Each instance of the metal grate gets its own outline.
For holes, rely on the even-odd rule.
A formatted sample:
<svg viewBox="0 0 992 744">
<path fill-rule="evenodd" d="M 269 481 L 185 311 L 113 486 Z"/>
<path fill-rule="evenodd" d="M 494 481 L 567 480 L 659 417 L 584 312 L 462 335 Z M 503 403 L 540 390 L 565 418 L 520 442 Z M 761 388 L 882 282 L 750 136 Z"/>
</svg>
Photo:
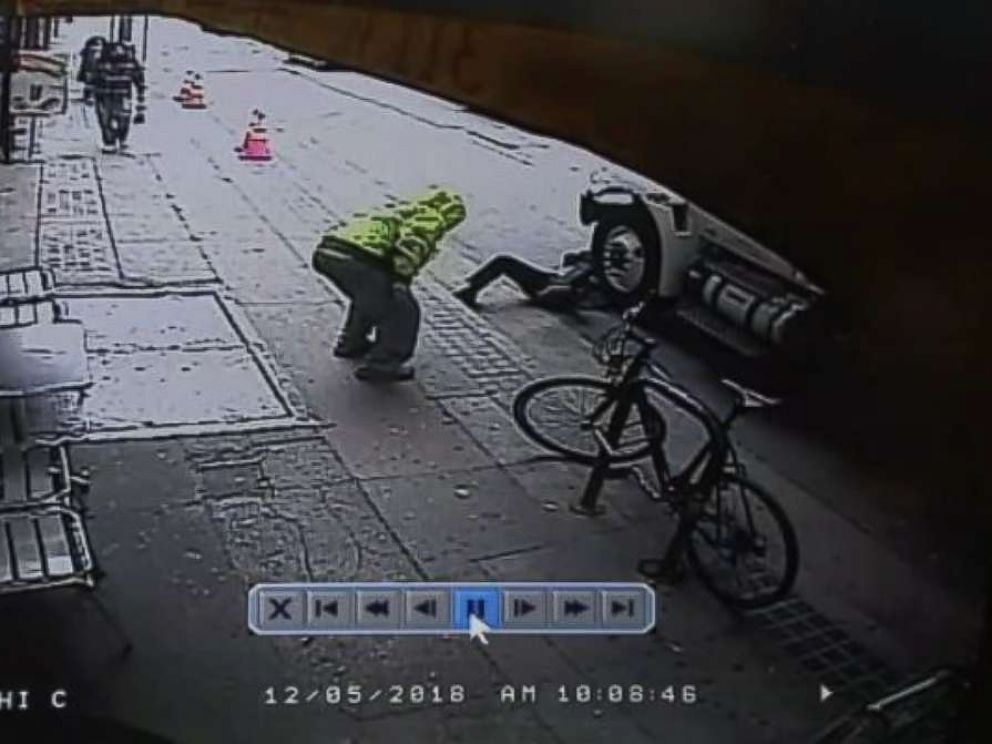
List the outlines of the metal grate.
<svg viewBox="0 0 992 744">
<path fill-rule="evenodd" d="M 94 162 L 89 158 L 70 159 L 64 158 L 48 162 L 43 166 L 40 187 L 39 217 L 43 220 L 101 221 L 104 217 Z"/>
<path fill-rule="evenodd" d="M 39 200 L 37 258 L 39 264 L 52 272 L 58 284 L 84 284 L 119 281 L 121 274 L 111 235 L 108 229 L 95 162 L 90 158 L 61 158 L 52 160 L 43 166 L 39 187 Z"/>
<path fill-rule="evenodd" d="M 54 273 L 58 284 L 84 284 L 114 282 L 120 279 L 120 270 L 110 237 L 103 221 L 79 222 L 63 222 L 42 220 L 39 230 L 39 261 Z"/>
<path fill-rule="evenodd" d="M 67 585 L 78 584 L 90 587 L 94 585 L 94 564 L 88 538 L 82 518 L 74 509 L 53 505 L 0 514 L 0 594 Z"/>
<path fill-rule="evenodd" d="M 897 678 L 893 670 L 854 640 L 840 627 L 817 611 L 811 604 L 799 598 L 791 598 L 770 607 L 748 613 L 747 617 L 783 651 L 835 692 L 846 694 L 858 699 L 878 695 L 893 684 Z"/>
</svg>

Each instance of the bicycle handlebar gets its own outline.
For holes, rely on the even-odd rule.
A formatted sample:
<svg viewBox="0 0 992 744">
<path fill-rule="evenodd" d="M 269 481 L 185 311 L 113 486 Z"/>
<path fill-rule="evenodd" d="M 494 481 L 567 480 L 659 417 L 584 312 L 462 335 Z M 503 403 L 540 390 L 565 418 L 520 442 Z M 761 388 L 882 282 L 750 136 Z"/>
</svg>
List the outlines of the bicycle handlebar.
<svg viewBox="0 0 992 744">
<path fill-rule="evenodd" d="M 646 348 L 652 348 L 657 344 L 654 340 L 642 335 L 635 330 L 634 325 L 650 301 L 651 296 L 649 295 L 640 302 L 634 305 L 625 310 L 622 315 L 622 326 L 624 338 L 634 341 Z"/>
<path fill-rule="evenodd" d="M 649 351 L 657 345 L 656 341 L 638 332 L 634 327 L 635 322 L 651 300 L 650 295 L 639 303 L 627 309 L 622 315 L 622 322 L 608 330 L 597 344 L 595 353 L 596 357 L 610 366 L 611 375 L 619 375 L 622 369 L 619 363 L 625 359 L 624 345 L 629 339 L 641 347 L 635 358 L 635 367 L 628 367 L 624 375 L 627 385 L 643 385 L 652 387 L 672 404 L 700 422 L 707 434 L 708 443 L 688 465 L 686 472 L 694 489 L 705 491 L 712 487 L 721 475 L 731 445 L 727 431 L 720 419 L 707 405 L 676 382 L 671 372 L 658 362 L 650 358 Z M 646 377 L 639 374 L 645 365 L 655 374 Z"/>
<path fill-rule="evenodd" d="M 650 301 L 653 296 L 649 294 L 640 302 L 626 309 L 622 314 L 620 323 L 612 327 L 604 334 L 596 345 L 595 357 L 604 362 L 609 362 L 612 358 L 626 356 L 623 347 L 627 341 L 632 341 L 638 344 L 642 349 L 637 356 L 643 356 L 658 344 L 655 340 L 639 333 L 633 326 Z M 659 366 L 667 375 L 667 370 Z"/>
</svg>

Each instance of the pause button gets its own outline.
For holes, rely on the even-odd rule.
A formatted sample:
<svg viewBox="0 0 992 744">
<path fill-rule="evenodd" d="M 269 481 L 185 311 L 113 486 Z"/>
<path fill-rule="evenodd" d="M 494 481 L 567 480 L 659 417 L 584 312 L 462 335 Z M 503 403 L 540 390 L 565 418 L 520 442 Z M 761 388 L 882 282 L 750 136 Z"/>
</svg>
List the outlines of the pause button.
<svg viewBox="0 0 992 744">
<path fill-rule="evenodd" d="M 454 594 L 455 607 L 454 622 L 456 628 L 469 629 L 469 616 L 474 616 L 491 627 L 497 627 L 501 624 L 500 603 L 499 591 L 493 589 L 476 589 L 472 590 L 457 590 Z"/>
</svg>

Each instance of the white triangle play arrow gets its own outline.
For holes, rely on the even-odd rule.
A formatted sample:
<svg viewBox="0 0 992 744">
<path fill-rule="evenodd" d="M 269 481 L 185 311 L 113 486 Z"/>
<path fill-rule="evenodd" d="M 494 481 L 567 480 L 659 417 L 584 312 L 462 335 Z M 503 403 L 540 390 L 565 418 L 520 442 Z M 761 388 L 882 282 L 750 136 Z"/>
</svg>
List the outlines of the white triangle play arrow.
<svg viewBox="0 0 992 744">
<path fill-rule="evenodd" d="M 820 703 L 824 702 L 833 695 L 833 691 L 824 685 L 822 683 L 819 688 L 819 693 Z"/>
</svg>

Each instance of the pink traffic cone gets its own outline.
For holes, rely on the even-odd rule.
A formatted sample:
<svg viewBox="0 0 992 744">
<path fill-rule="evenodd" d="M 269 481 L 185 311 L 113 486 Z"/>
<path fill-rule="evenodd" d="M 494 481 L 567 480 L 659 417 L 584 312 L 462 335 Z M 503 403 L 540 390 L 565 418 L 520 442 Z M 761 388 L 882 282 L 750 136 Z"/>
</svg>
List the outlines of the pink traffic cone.
<svg viewBox="0 0 992 744">
<path fill-rule="evenodd" d="M 246 132 L 242 145 L 235 149 L 239 152 L 239 156 L 242 160 L 255 161 L 266 161 L 271 160 L 272 156 L 267 128 L 264 124 L 264 114 L 256 110 L 253 119 Z"/>
<path fill-rule="evenodd" d="M 204 92 L 201 75 L 196 74 L 191 82 L 187 98 L 180 103 L 184 109 L 204 109 L 207 107 L 204 96 Z"/>
<path fill-rule="evenodd" d="M 178 94 L 173 97 L 173 100 L 180 103 L 185 103 L 188 99 L 190 94 L 190 90 L 193 80 L 193 71 L 187 71 L 185 77 L 178 93 Z"/>
<path fill-rule="evenodd" d="M 258 109 L 252 111 L 252 117 L 245 131 L 244 137 L 241 145 L 235 148 L 238 152 L 246 150 L 253 137 L 255 128 L 259 125 L 261 113 Z"/>
<path fill-rule="evenodd" d="M 244 152 L 248 147 L 253 135 L 253 129 L 257 124 L 257 114 L 259 113 L 257 110 L 252 112 L 252 117 L 245 131 L 241 144 L 234 147 L 234 150 L 239 153 Z"/>
</svg>

